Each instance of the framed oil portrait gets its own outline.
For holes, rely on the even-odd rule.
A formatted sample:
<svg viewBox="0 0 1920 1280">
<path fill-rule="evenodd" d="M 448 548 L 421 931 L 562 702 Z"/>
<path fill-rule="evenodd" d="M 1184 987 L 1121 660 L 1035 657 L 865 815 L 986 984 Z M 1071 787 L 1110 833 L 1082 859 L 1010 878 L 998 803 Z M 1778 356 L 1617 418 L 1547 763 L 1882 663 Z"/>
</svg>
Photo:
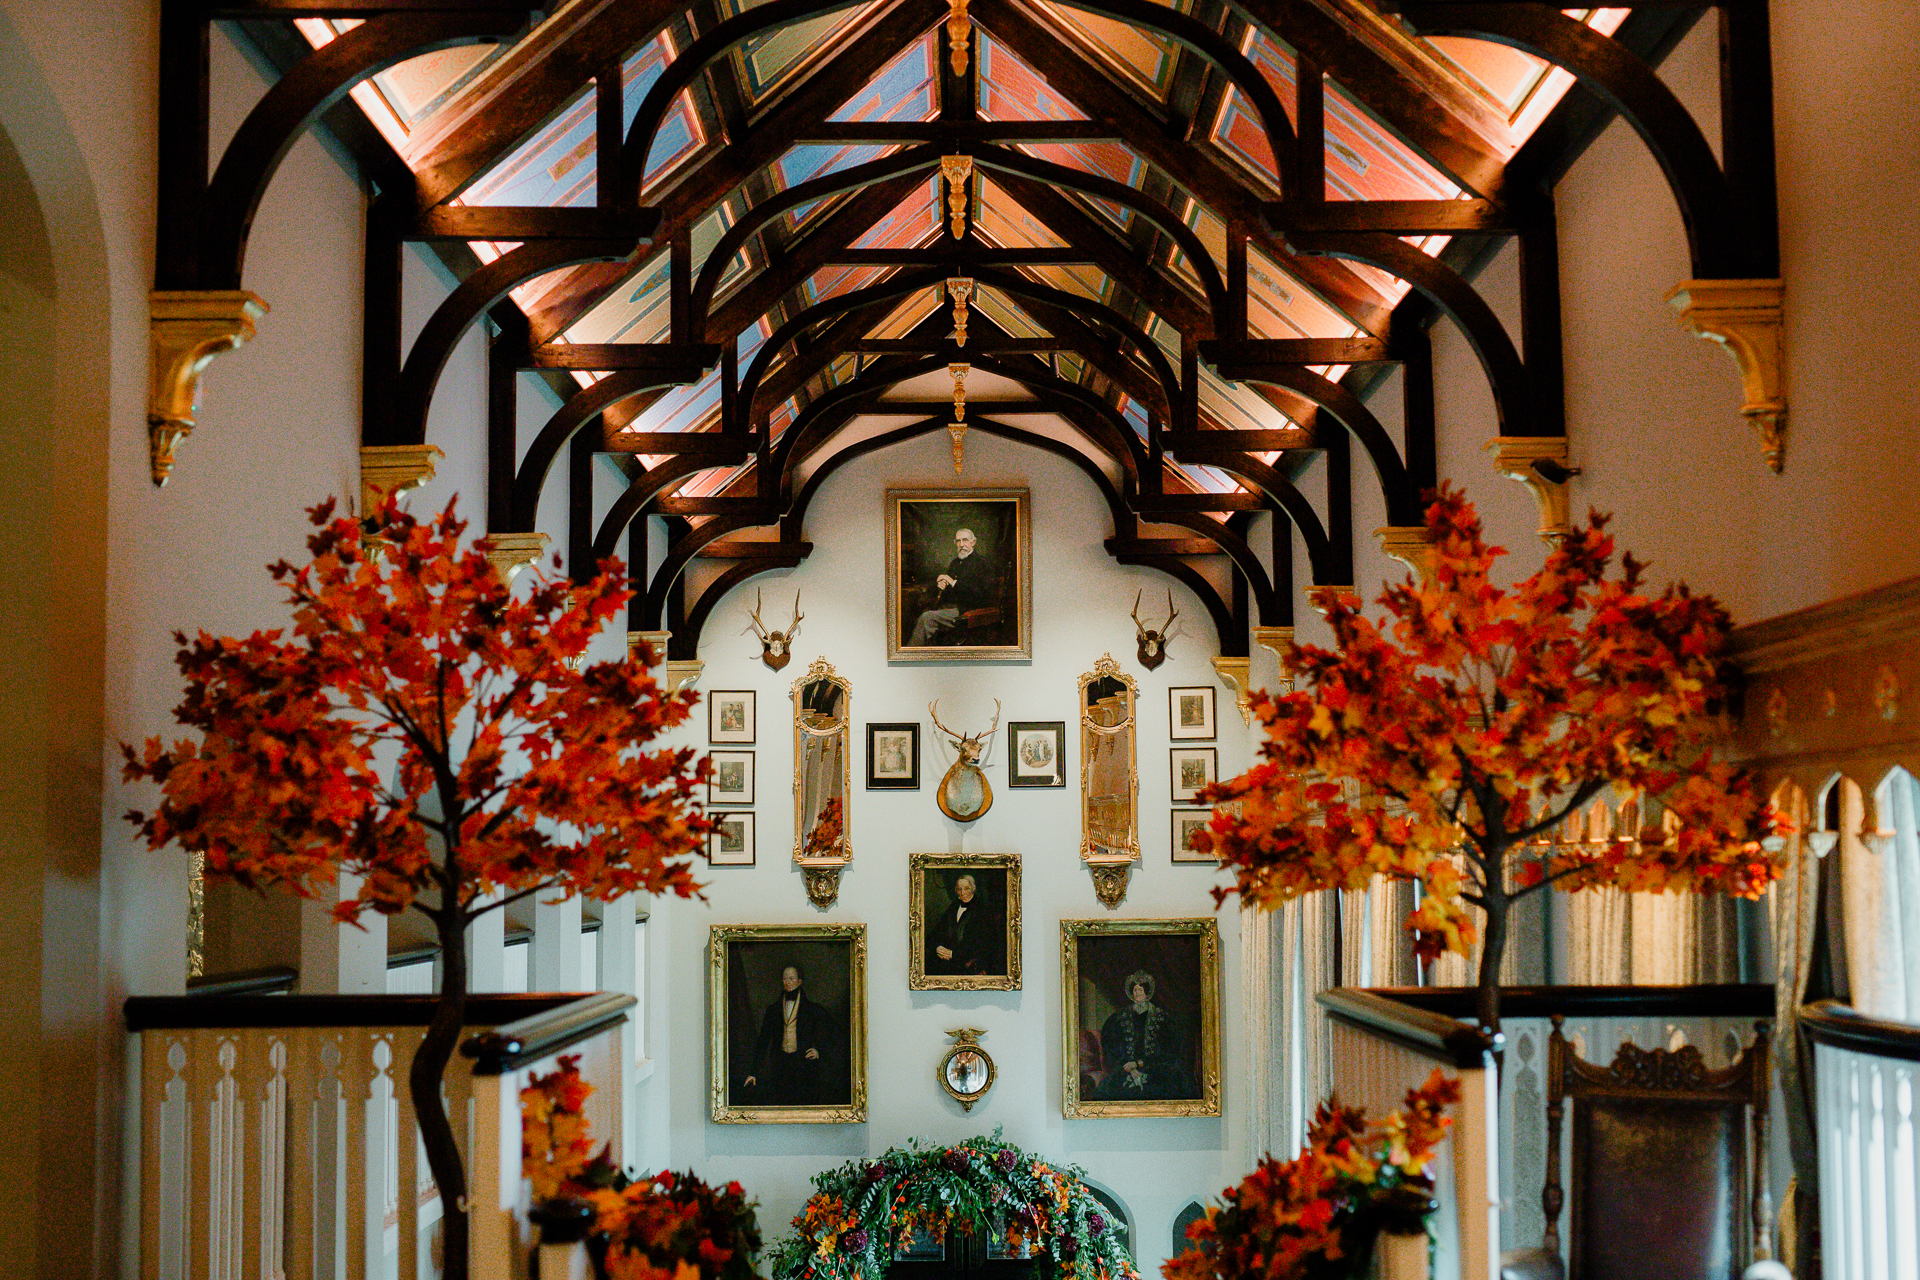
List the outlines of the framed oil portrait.
<svg viewBox="0 0 1920 1280">
<path fill-rule="evenodd" d="M 1032 654 L 1031 550 L 1029 491 L 1010 489 L 895 489 L 886 492 L 887 653 L 889 662 L 1030 662 Z"/>
<path fill-rule="evenodd" d="M 722 867 L 728 866 L 751 867 L 757 863 L 753 812 L 723 812 L 710 814 L 715 827 L 708 838 L 708 860 L 711 866 Z"/>
<path fill-rule="evenodd" d="M 1197 852 L 1189 846 L 1194 832 L 1208 826 L 1213 811 L 1205 808 L 1171 809 L 1171 861 L 1176 864 L 1188 864 L 1215 867 L 1219 865 L 1216 858 L 1210 854 Z"/>
<path fill-rule="evenodd" d="M 1217 776 L 1217 748 L 1175 748 L 1170 751 L 1171 795 L 1175 803 L 1191 802 L 1202 788 L 1214 782 Z"/>
<path fill-rule="evenodd" d="M 1062 1029 L 1064 1114 L 1068 1117 L 1215 1116 L 1221 1114 L 1219 938 L 1212 918 L 1137 920 L 1062 920 Z"/>
<path fill-rule="evenodd" d="M 1169 737 L 1175 741 L 1213 741 L 1216 736 L 1216 692 L 1213 686 L 1189 686 L 1169 688 Z"/>
<path fill-rule="evenodd" d="M 1065 740 L 1065 722 L 1010 722 L 1008 729 L 1008 786 L 1013 787 L 1064 787 L 1066 779 L 1064 760 Z"/>
<path fill-rule="evenodd" d="M 867 789 L 890 789 L 917 790 L 920 785 L 920 724 L 916 722 L 868 723 L 867 728 Z"/>
<path fill-rule="evenodd" d="M 753 744 L 755 740 L 756 712 L 754 690 L 715 690 L 709 696 L 709 741 L 716 744 Z"/>
<path fill-rule="evenodd" d="M 798 925 L 717 925 L 710 928 L 709 963 L 710 1082 L 711 1118 L 715 1123 L 858 1123 L 867 1117 L 866 932 L 860 924 L 802 924 Z"/>
<path fill-rule="evenodd" d="M 1017 990 L 1021 988 L 1021 868 L 1018 854 L 912 854 L 909 860 L 909 990 Z"/>
<path fill-rule="evenodd" d="M 716 807 L 754 804 L 754 751 L 723 751 L 717 750 L 710 753 L 712 765 L 708 786 L 708 805 Z"/>
</svg>

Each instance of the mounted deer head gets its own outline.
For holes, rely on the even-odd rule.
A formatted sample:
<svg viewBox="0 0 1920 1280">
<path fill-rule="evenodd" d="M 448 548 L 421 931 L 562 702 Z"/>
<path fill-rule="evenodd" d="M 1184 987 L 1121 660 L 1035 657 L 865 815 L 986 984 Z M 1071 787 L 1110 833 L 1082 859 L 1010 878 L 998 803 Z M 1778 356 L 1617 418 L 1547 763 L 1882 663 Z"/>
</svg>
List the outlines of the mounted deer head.
<svg viewBox="0 0 1920 1280">
<path fill-rule="evenodd" d="M 992 792 L 979 762 L 998 726 L 1001 712 L 1000 702 L 997 698 L 995 716 L 989 729 L 978 735 L 964 735 L 946 728 L 937 718 L 937 700 L 928 706 L 936 728 L 952 740 L 959 756 L 943 778 L 936 792 L 936 801 L 945 814 L 956 821 L 971 822 L 986 813 L 993 802 Z"/>
<path fill-rule="evenodd" d="M 763 648 L 762 659 L 770 669 L 777 671 L 787 665 L 791 656 L 791 642 L 796 635 L 803 616 L 799 609 L 799 592 L 796 591 L 793 619 L 784 631 L 767 631 L 760 620 L 762 600 L 760 593 L 756 593 L 756 607 L 752 614 L 750 627 L 759 637 Z"/>
<path fill-rule="evenodd" d="M 1168 594 L 1169 615 L 1157 629 L 1148 627 L 1141 619 L 1138 611 L 1142 592 L 1137 592 L 1132 615 L 1137 628 L 1137 658 L 1143 668 L 1152 671 L 1165 661 L 1167 635 L 1178 612 L 1172 602 L 1170 588 Z"/>
</svg>

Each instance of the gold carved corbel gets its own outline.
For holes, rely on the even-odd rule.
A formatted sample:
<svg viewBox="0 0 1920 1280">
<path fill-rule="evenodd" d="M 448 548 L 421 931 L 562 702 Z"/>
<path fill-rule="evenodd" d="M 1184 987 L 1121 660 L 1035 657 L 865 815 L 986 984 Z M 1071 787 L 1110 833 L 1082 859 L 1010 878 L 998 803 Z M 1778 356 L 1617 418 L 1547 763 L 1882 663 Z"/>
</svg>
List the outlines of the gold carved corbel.
<svg viewBox="0 0 1920 1280">
<path fill-rule="evenodd" d="M 1767 466 L 1777 474 L 1783 471 L 1788 404 L 1785 386 L 1783 323 L 1784 283 L 1781 279 L 1697 279 L 1680 282 L 1667 296 L 1667 301 L 1680 312 L 1681 325 L 1696 335 L 1723 345 L 1741 373 L 1743 400 L 1741 412 L 1759 433 Z"/>
<path fill-rule="evenodd" d="M 151 478 L 155 486 L 163 486 L 171 475 L 175 445 L 193 431 L 200 374 L 216 355 L 241 347 L 255 335 L 255 322 L 270 309 L 258 295 L 246 290 L 151 291 L 149 339 L 150 373 L 148 409 Z"/>
<path fill-rule="evenodd" d="M 1088 864 L 1098 902 L 1109 909 L 1116 909 L 1124 900 L 1130 878 L 1133 863 L 1131 859 L 1115 861 L 1096 861 Z"/>
<path fill-rule="evenodd" d="M 359 515 L 365 518 L 379 511 L 388 497 L 419 487 L 435 476 L 435 459 L 445 456 L 437 446 L 424 445 L 363 446 L 360 451 L 361 489 Z"/>
<path fill-rule="evenodd" d="M 974 282 L 971 278 L 957 277 L 946 279 L 946 290 L 952 301 L 954 328 L 952 336 L 956 346 L 964 348 L 967 340 L 969 317 L 968 305 L 974 289 Z"/>
<path fill-rule="evenodd" d="M 651 667 L 660 666 L 666 659 L 671 632 L 666 630 L 642 630 L 627 632 L 627 653 L 630 661 L 642 662 Z"/>
<path fill-rule="evenodd" d="M 948 155 L 941 158 L 941 172 L 948 190 L 949 229 L 954 240 L 964 238 L 967 231 L 966 216 L 974 163 L 972 155 Z"/>
<path fill-rule="evenodd" d="M 1276 686 L 1276 693 L 1290 693 L 1294 690 L 1292 665 L 1295 648 L 1295 628 L 1291 626 L 1254 626 L 1252 633 L 1254 642 L 1275 654 L 1278 661 L 1280 678 Z"/>
<path fill-rule="evenodd" d="M 840 877 L 844 864 L 836 861 L 830 865 L 815 865 L 801 864 L 806 893 L 811 904 L 820 910 L 830 909 L 837 900 Z"/>
<path fill-rule="evenodd" d="M 1566 437 L 1515 437 L 1501 436 L 1491 441 L 1484 447 L 1495 451 L 1496 466 L 1500 473 L 1528 487 L 1534 492 L 1541 514 L 1539 535 L 1551 549 L 1557 547 L 1571 531 L 1568 480 L 1580 470 L 1567 466 L 1568 446 Z"/>
<path fill-rule="evenodd" d="M 666 683 L 668 692 L 677 693 L 696 684 L 704 670 L 704 661 L 699 659 L 667 660 L 666 667 L 667 676 Z M 664 654 L 665 646 L 663 641 L 660 652 Z"/>
<path fill-rule="evenodd" d="M 945 23 L 950 51 L 950 65 L 955 76 L 962 76 L 967 73 L 969 62 L 968 46 L 970 33 L 969 0 L 949 0 L 949 15 Z"/>
<path fill-rule="evenodd" d="M 1211 661 L 1219 679 L 1234 690 L 1235 702 L 1245 725 L 1250 725 L 1250 675 L 1251 659 L 1247 656 L 1214 656 Z"/>
<path fill-rule="evenodd" d="M 948 366 L 954 385 L 954 421 L 948 428 L 951 439 L 953 465 L 955 474 L 960 476 L 963 467 L 965 434 L 967 429 L 965 421 L 966 405 L 966 379 L 971 367 L 966 363 L 953 363 Z"/>
<path fill-rule="evenodd" d="M 1434 551 L 1429 530 L 1424 526 L 1383 526 L 1374 531 L 1384 554 L 1406 566 L 1423 586 L 1432 583 L 1434 570 Z"/>
<path fill-rule="evenodd" d="M 543 554 L 548 534 L 536 532 L 507 532 L 486 535 L 480 543 L 483 552 L 502 582 L 509 584 L 520 570 L 537 563 Z"/>
</svg>

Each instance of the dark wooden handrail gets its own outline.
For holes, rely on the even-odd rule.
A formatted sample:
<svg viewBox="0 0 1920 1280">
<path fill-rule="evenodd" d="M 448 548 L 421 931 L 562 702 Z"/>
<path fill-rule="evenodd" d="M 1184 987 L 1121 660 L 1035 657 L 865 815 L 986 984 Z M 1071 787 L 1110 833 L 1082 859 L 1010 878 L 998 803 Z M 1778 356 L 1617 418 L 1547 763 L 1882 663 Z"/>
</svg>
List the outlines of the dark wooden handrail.
<svg viewBox="0 0 1920 1280">
<path fill-rule="evenodd" d="M 1775 988 L 1767 983 L 1676 985 L 1590 985 L 1502 987 L 1499 1008 L 1503 1018 L 1547 1017 L 1557 1013 L 1569 1018 L 1651 1016 L 1677 1018 L 1728 1016 L 1744 1019 L 1771 1018 L 1775 1011 Z M 1461 1020 L 1473 1018 L 1476 990 L 1470 987 L 1376 987 L 1367 990 L 1408 1005 Z"/>
<path fill-rule="evenodd" d="M 298 969 L 286 966 L 269 966 L 260 968 L 193 977 L 186 980 L 187 995 L 199 998 L 222 998 L 246 995 L 262 995 L 290 992 L 298 981 Z"/>
<path fill-rule="evenodd" d="M 124 1002 L 124 1016 L 129 1032 L 162 1029 L 388 1026 L 423 1026 L 430 1022 L 439 997 L 428 995 L 239 995 L 216 998 L 193 995 L 131 997 Z M 466 1023 L 473 1027 L 516 1023 L 582 999 L 580 993 L 478 994 L 468 997 Z"/>
<path fill-rule="evenodd" d="M 637 1003 L 634 996 L 622 993 L 597 993 L 573 997 L 568 1004 L 469 1037 L 461 1046 L 461 1052 L 474 1060 L 474 1075 L 499 1075 L 538 1060 L 588 1038 L 625 1018 L 625 1011 Z"/>
<path fill-rule="evenodd" d="M 1871 1017 L 1837 1001 L 1824 1000 L 1801 1007 L 1798 1023 L 1816 1043 L 1878 1057 L 1920 1061 L 1920 1026 L 1891 1022 Z"/>
<path fill-rule="evenodd" d="M 1330 1016 L 1433 1059 L 1465 1070 L 1484 1066 L 1486 1050 L 1499 1047 L 1500 1038 L 1457 1019 L 1395 998 L 1398 992 L 1350 988 L 1336 988 L 1318 994 L 1317 1000 Z"/>
</svg>

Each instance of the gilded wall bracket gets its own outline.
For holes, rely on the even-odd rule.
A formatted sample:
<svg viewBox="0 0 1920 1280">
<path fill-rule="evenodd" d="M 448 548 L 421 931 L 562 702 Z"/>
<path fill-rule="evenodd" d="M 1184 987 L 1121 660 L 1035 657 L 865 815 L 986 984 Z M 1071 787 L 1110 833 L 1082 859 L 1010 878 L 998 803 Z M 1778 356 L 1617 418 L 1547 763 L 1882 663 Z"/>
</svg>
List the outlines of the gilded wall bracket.
<svg viewBox="0 0 1920 1280">
<path fill-rule="evenodd" d="M 242 347 L 255 335 L 255 322 L 270 309 L 258 295 L 242 290 L 151 291 L 149 341 L 150 371 L 148 410 L 151 479 L 156 486 L 163 486 L 171 475 L 176 445 L 193 431 L 200 374 L 216 355 Z"/>
<path fill-rule="evenodd" d="M 1294 692 L 1293 671 L 1292 665 L 1295 649 L 1295 628 L 1291 626 L 1254 626 L 1252 633 L 1254 643 L 1274 653 L 1278 661 L 1280 676 L 1275 689 L 1276 693 L 1284 694 Z"/>
<path fill-rule="evenodd" d="M 1550 548 L 1558 547 L 1571 530 L 1569 507 L 1569 481 L 1580 469 L 1567 466 L 1568 443 L 1565 437 L 1517 437 L 1501 436 L 1489 442 L 1484 448 L 1495 451 L 1496 467 L 1500 473 L 1526 486 L 1533 491 L 1542 514 L 1539 535 Z"/>
<path fill-rule="evenodd" d="M 1116 909 L 1124 901 L 1133 865 L 1132 860 L 1090 862 L 1089 867 L 1097 900 L 1108 909 Z"/>
<path fill-rule="evenodd" d="M 644 662 L 651 667 L 661 666 L 666 658 L 671 632 L 666 630 L 640 630 L 627 632 L 627 653 L 630 661 Z M 646 652 L 642 652 L 642 645 L 646 646 Z"/>
<path fill-rule="evenodd" d="M 830 865 L 811 865 L 800 863 L 809 902 L 819 910 L 828 910 L 836 903 L 841 873 L 844 863 L 835 862 Z"/>
<path fill-rule="evenodd" d="M 941 173 L 947 185 L 949 227 L 952 237 L 957 240 L 965 237 L 967 230 L 966 219 L 974 162 L 972 155 L 946 155 L 940 161 Z"/>
<path fill-rule="evenodd" d="M 703 673 L 704 661 L 697 659 L 669 660 L 666 664 L 666 685 L 669 693 L 676 693 L 695 685 Z M 665 653 L 664 641 L 659 652 Z"/>
<path fill-rule="evenodd" d="M 480 544 L 483 552 L 503 583 L 510 584 L 519 571 L 538 562 L 543 554 L 548 535 L 540 532 L 507 532 L 485 535 Z"/>
<path fill-rule="evenodd" d="M 1219 679 L 1233 690 L 1235 695 L 1235 704 L 1243 719 L 1243 724 L 1250 726 L 1250 676 L 1251 658 L 1246 656 L 1214 656 L 1211 661 Z"/>
<path fill-rule="evenodd" d="M 1680 314 L 1681 325 L 1696 335 L 1723 345 L 1741 373 L 1743 400 L 1741 412 L 1759 433 L 1766 463 L 1775 474 L 1783 472 L 1788 403 L 1784 381 L 1784 282 L 1779 279 L 1697 279 L 1680 282 L 1667 296 L 1667 300 Z"/>
<path fill-rule="evenodd" d="M 422 445 L 363 446 L 360 451 L 360 475 L 361 481 L 359 514 L 364 520 L 379 511 L 389 496 L 406 492 L 421 486 L 435 477 L 436 459 L 445 456 L 437 446 Z"/>
<path fill-rule="evenodd" d="M 1384 554 L 1406 566 L 1423 586 L 1432 584 L 1434 572 L 1434 549 L 1429 530 L 1423 526 L 1383 526 L 1374 531 Z"/>
</svg>

